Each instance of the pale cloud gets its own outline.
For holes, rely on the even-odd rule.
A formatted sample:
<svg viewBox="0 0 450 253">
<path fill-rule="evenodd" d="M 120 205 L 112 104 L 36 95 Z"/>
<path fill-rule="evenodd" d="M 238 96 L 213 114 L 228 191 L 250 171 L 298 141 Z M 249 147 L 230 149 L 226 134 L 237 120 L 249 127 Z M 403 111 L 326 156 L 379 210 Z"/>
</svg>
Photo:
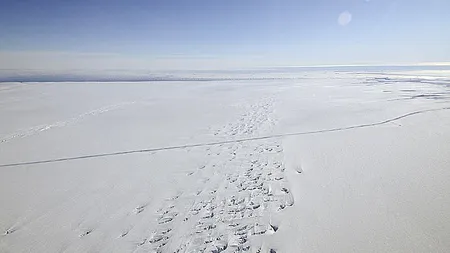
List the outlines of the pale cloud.
<svg viewBox="0 0 450 253">
<path fill-rule="evenodd" d="M 246 57 L 232 56 L 196 55 L 197 56 L 185 55 L 172 55 L 164 56 L 140 55 L 123 55 L 111 53 L 88 53 L 68 52 L 46 51 L 0 51 L 0 69 L 5 70 L 21 71 L 28 70 L 50 73 L 61 73 L 77 71 L 86 71 L 90 72 L 94 71 L 115 70 L 198 70 L 221 69 L 264 66 L 264 62 L 268 62 L 267 57 L 259 56 Z"/>
<path fill-rule="evenodd" d="M 76 74 L 78 75 L 93 74 L 97 75 L 102 74 L 112 75 L 130 73 L 154 73 L 158 71 L 177 70 L 219 70 L 247 68 L 272 67 L 295 66 L 313 66 L 317 65 L 324 66 L 328 65 L 332 66 L 336 65 L 340 61 L 333 61 L 334 57 L 327 61 L 316 62 L 312 61 L 306 62 L 301 59 L 309 57 L 295 56 L 252 55 L 241 56 L 237 55 L 218 56 L 212 55 L 182 55 L 184 54 L 162 56 L 142 55 L 123 55 L 112 53 L 89 53 L 67 52 L 45 51 L 0 51 L 0 74 L 6 75 L 35 74 Z M 356 62 L 349 65 L 378 65 L 383 61 L 377 62 L 373 61 L 362 64 L 364 62 Z M 449 63 L 433 62 L 425 65 L 449 65 Z M 393 62 L 386 65 L 396 65 Z M 407 63 L 396 63 L 404 65 Z"/>
<path fill-rule="evenodd" d="M 418 63 L 414 65 L 427 66 L 450 66 L 450 62 L 421 62 L 423 63 Z"/>
<path fill-rule="evenodd" d="M 74 69 L 98 70 L 99 69 L 112 69 L 125 67 L 130 68 L 143 67 L 144 63 L 136 59 L 134 59 L 115 54 L 99 53 L 84 53 L 45 51 L 0 51 L 0 69 L 21 70 L 27 69 L 34 70 L 60 71 Z"/>
</svg>

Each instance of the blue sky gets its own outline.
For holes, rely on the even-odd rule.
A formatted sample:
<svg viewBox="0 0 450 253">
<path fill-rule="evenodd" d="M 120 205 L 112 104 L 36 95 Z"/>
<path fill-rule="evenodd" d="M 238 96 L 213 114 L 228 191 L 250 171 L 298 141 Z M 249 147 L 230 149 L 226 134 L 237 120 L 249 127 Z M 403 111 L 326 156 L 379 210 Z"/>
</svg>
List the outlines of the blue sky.
<svg viewBox="0 0 450 253">
<path fill-rule="evenodd" d="M 172 1 L 168 0 L 102 1 L 69 0 L 65 1 L 17 1 L 1 0 L 0 5 L 0 68 L 45 68 L 49 69 L 68 68 L 151 68 L 188 69 L 307 65 L 399 64 L 413 64 L 425 62 L 450 62 L 450 1 L 446 0 L 292 0 L 281 1 L 271 0 L 234 0 L 222 1 L 208 0 Z"/>
</svg>

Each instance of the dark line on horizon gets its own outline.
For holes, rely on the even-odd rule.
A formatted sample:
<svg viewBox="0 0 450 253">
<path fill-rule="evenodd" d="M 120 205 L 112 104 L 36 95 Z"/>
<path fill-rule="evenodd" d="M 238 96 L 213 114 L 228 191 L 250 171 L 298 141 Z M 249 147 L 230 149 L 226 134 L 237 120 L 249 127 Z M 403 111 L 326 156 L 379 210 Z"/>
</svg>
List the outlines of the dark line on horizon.
<svg viewBox="0 0 450 253">
<path fill-rule="evenodd" d="M 38 80 L 28 79 L 0 79 L 0 84 L 5 83 L 84 83 L 88 82 L 99 83 L 113 83 L 128 82 L 132 83 L 149 82 L 210 82 L 233 81 L 263 81 L 286 80 L 294 80 L 305 79 L 305 77 L 241 77 L 243 78 L 238 77 L 234 78 L 172 78 L 154 78 L 132 79 L 72 79 L 42 79 Z"/>
<path fill-rule="evenodd" d="M 0 168 L 7 167 L 15 167 L 19 166 L 43 164 L 67 161 L 98 158 L 103 157 L 125 155 L 137 153 L 145 153 L 180 149 L 198 147 L 211 146 L 234 143 L 279 138 L 291 136 L 295 136 L 315 134 L 343 131 L 361 128 L 373 127 L 385 124 L 415 115 L 438 111 L 450 110 L 450 107 L 445 107 L 443 108 L 429 109 L 412 112 L 386 120 L 374 123 L 363 124 L 346 127 L 335 128 L 312 131 L 277 134 L 265 136 L 245 138 L 205 143 L 190 144 L 173 146 L 133 150 L 88 155 L 69 157 L 58 158 L 52 159 L 13 163 L 0 165 Z"/>
</svg>

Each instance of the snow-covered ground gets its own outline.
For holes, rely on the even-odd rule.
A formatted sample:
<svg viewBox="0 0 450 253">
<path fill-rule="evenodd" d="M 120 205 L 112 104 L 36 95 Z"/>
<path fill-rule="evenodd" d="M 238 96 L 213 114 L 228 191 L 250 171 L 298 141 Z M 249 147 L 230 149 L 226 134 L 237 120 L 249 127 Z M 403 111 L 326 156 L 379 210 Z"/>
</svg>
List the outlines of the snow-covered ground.
<svg viewBox="0 0 450 253">
<path fill-rule="evenodd" d="M 279 74 L 273 78 L 242 74 L 239 78 L 211 78 L 204 80 L 113 83 L 0 83 L 0 252 L 382 252 L 450 252 L 450 75 L 446 72 L 388 72 L 378 73 L 313 71 L 299 74 Z"/>
</svg>

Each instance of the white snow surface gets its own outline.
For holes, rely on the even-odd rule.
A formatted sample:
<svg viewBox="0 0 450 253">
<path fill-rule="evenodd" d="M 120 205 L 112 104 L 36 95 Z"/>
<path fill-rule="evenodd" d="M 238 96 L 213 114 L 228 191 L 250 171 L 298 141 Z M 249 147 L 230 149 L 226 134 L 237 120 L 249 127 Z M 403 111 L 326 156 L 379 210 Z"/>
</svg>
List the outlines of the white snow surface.
<svg viewBox="0 0 450 253">
<path fill-rule="evenodd" d="M 85 83 L 0 83 L 0 252 L 381 252 L 450 252 L 450 75 L 440 73 L 353 73 L 316 71 L 292 78 L 261 78 L 254 80 L 228 80 Z"/>
</svg>

